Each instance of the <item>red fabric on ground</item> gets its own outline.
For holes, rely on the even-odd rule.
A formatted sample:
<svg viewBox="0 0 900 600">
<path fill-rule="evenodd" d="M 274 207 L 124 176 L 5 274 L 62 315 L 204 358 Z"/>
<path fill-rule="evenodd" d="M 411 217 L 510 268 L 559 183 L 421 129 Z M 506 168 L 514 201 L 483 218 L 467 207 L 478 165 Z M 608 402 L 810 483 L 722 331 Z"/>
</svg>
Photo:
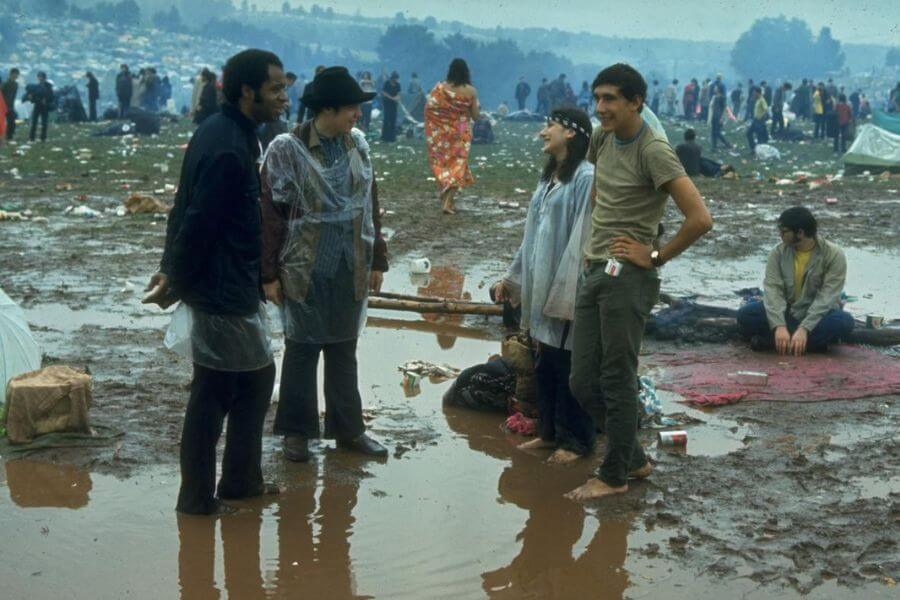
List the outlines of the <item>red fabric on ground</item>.
<svg viewBox="0 0 900 600">
<path fill-rule="evenodd" d="M 775 353 L 757 353 L 744 346 L 707 345 L 701 348 L 682 351 L 675 354 L 655 354 L 649 362 L 663 369 L 656 387 L 673 391 L 685 397 L 685 402 L 701 405 L 722 405 L 744 400 L 782 401 L 802 402 L 860 398 L 900 394 L 900 361 L 864 347 L 851 345 L 834 346 L 825 354 L 808 354 L 800 357 L 782 356 Z M 764 386 L 741 384 L 728 375 L 739 371 L 754 371 L 768 373 L 768 383 Z"/>
</svg>

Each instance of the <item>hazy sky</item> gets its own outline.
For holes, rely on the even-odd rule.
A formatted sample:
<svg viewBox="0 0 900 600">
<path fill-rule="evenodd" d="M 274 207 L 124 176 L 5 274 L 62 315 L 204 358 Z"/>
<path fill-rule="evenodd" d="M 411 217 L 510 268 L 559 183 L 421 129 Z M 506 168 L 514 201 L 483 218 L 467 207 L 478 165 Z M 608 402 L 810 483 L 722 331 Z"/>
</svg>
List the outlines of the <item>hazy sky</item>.
<svg viewBox="0 0 900 600">
<path fill-rule="evenodd" d="M 732 42 L 759 17 L 783 15 L 805 19 L 816 33 L 823 26 L 830 26 L 836 38 L 847 43 L 872 43 L 896 45 L 900 39 L 900 0 L 753 0 L 749 1 L 681 0 L 629 0 L 613 2 L 600 0 L 314 0 L 321 6 L 331 6 L 338 12 L 352 13 L 359 9 L 366 16 L 390 16 L 402 11 L 411 16 L 421 18 L 431 15 L 441 20 L 456 20 L 478 26 L 547 27 L 625 37 L 661 37 Z M 284 0 L 255 0 L 258 5 L 280 7 Z M 315 2 L 308 0 L 288 0 L 294 5 L 301 4 L 308 7 Z"/>
</svg>

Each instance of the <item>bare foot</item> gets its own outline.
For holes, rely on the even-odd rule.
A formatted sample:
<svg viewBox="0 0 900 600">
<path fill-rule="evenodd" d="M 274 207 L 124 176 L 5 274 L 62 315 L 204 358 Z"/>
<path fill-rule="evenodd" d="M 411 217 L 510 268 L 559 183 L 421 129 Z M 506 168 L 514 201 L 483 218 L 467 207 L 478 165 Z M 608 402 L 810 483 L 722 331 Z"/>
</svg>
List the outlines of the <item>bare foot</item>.
<svg viewBox="0 0 900 600">
<path fill-rule="evenodd" d="M 653 472 L 653 468 L 649 460 L 646 464 L 641 467 L 632 471 L 628 474 L 629 478 L 638 479 L 644 479 L 648 477 Z"/>
<path fill-rule="evenodd" d="M 581 456 L 574 452 L 559 447 L 546 461 L 549 464 L 555 464 L 560 465 L 569 464 L 578 460 Z"/>
<path fill-rule="evenodd" d="M 627 492 L 628 488 L 627 484 L 620 487 L 612 487 L 597 478 L 592 478 L 581 486 L 565 494 L 565 497 L 571 500 L 582 502 L 589 501 L 602 498 L 606 496 Z"/>
<path fill-rule="evenodd" d="M 546 449 L 555 448 L 556 446 L 555 442 L 543 440 L 543 439 L 539 437 L 532 440 L 523 443 L 517 446 L 519 450 L 525 450 Z"/>
</svg>

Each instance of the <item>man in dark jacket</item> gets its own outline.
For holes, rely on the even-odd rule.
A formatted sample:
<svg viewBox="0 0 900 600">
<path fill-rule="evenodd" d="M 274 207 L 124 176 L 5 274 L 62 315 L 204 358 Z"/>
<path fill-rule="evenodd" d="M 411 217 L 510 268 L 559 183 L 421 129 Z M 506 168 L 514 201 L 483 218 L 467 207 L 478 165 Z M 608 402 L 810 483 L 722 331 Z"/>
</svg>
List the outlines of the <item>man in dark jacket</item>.
<svg viewBox="0 0 900 600">
<path fill-rule="evenodd" d="M 122 64 L 119 73 L 116 78 L 116 92 L 119 105 L 119 113 L 120 118 L 124 118 L 130 108 L 133 91 L 133 83 L 131 74 L 127 64 Z"/>
<path fill-rule="evenodd" d="M 0 87 L 7 108 L 6 123 L 7 127 L 6 138 L 8 140 L 14 139 L 16 124 L 15 102 L 18 91 L 18 85 L 17 80 L 19 76 L 20 72 L 18 68 L 12 68 L 6 81 Z"/>
<path fill-rule="evenodd" d="M 89 120 L 93 122 L 97 120 L 97 102 L 99 99 L 99 85 L 98 81 L 91 71 L 86 73 L 89 108 Z"/>
<path fill-rule="evenodd" d="M 262 240 L 259 198 L 260 188 L 258 165 L 260 147 L 255 132 L 259 124 L 276 120 L 287 104 L 282 64 L 276 55 L 260 50 L 246 50 L 230 58 L 224 69 L 223 91 L 226 101 L 221 111 L 204 121 L 192 137 L 183 162 L 178 194 L 168 222 L 165 248 L 159 272 L 152 277 L 146 302 L 166 307 L 179 298 L 182 302 L 179 308 L 191 322 L 190 346 L 194 372 L 181 440 L 181 486 L 176 510 L 191 514 L 213 514 L 233 511 L 220 500 L 243 498 L 278 492 L 277 487 L 264 483 L 261 468 L 261 445 L 263 424 L 272 393 L 275 369 L 261 306 L 263 298 L 260 277 Z M 215 497 L 216 447 L 226 415 L 229 420 L 221 477 Z"/>
<path fill-rule="evenodd" d="M 34 142 L 36 138 L 37 125 L 39 119 L 41 122 L 41 131 L 40 138 L 42 142 L 46 141 L 48 124 L 50 109 L 54 102 L 54 95 L 52 86 L 47 80 L 47 75 L 42 71 L 37 73 L 38 83 L 27 87 L 25 99 L 33 103 L 33 109 L 31 117 L 30 141 Z"/>
</svg>

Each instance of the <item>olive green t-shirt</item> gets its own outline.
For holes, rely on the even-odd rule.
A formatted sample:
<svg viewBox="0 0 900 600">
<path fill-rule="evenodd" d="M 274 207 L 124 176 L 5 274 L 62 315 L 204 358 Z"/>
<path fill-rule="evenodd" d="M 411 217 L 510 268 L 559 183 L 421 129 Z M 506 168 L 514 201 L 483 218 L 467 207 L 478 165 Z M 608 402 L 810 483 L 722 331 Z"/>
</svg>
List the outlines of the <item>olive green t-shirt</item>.
<svg viewBox="0 0 900 600">
<path fill-rule="evenodd" d="M 669 143 L 645 123 L 641 131 L 632 139 L 624 142 L 616 139 L 614 134 L 604 132 L 598 127 L 593 132 L 587 158 L 595 167 L 594 181 L 596 198 L 592 214 L 591 235 L 585 246 L 585 255 L 590 260 L 604 260 L 610 257 L 608 246 L 614 237 L 626 236 L 648 245 L 656 238 L 659 224 L 663 216 L 668 193 L 660 188 L 671 181 L 686 174 L 680 161 Z"/>
</svg>

